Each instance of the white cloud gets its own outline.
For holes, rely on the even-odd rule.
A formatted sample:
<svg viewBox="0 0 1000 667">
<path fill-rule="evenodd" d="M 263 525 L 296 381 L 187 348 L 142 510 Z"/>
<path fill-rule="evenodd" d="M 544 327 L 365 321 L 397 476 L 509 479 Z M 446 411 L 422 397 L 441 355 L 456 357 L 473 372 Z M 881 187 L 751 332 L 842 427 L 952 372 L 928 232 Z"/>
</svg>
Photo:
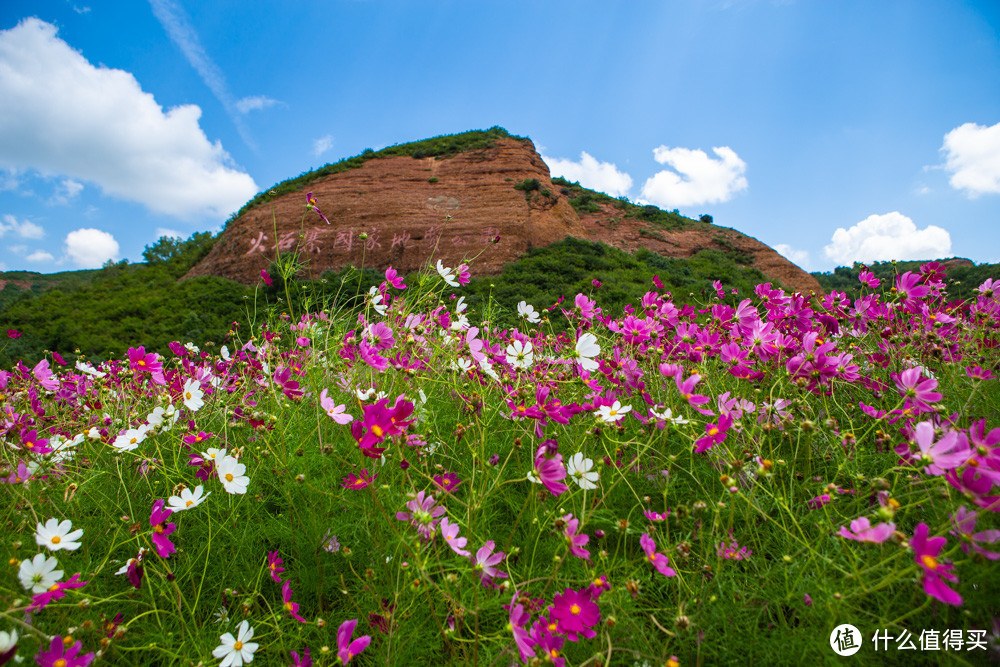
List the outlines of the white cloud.
<svg viewBox="0 0 1000 667">
<path fill-rule="evenodd" d="M 776 244 L 772 246 L 778 253 L 801 268 L 806 269 L 810 268 L 810 261 L 808 251 L 796 249 L 787 244 Z"/>
<path fill-rule="evenodd" d="M 164 111 L 150 94 L 144 92 L 129 72 L 94 66 L 57 36 L 55 26 L 30 17 L 14 28 L 0 32 L 0 99 L 4 99 L 4 114 L 0 116 L 0 167 L 37 170 L 95 183 L 108 195 L 141 203 L 153 211 L 180 218 L 226 217 L 259 191 L 251 176 L 231 167 L 231 159 L 218 142 L 210 143 L 199 125 L 201 110 L 195 105 L 184 105 Z"/>
<path fill-rule="evenodd" d="M 333 144 L 333 136 L 328 134 L 318 139 L 314 140 L 312 150 L 313 156 L 318 157 L 332 148 Z"/>
<path fill-rule="evenodd" d="M 946 169 L 952 173 L 949 183 L 955 188 L 964 191 L 970 197 L 976 197 L 982 194 L 1000 194 L 1000 123 L 988 127 L 969 122 L 954 129 L 945 135 L 942 151 L 946 152 Z"/>
<path fill-rule="evenodd" d="M 824 248 L 825 256 L 843 266 L 849 266 L 856 262 L 929 259 L 943 258 L 951 255 L 951 241 L 949 232 L 938 226 L 931 225 L 919 230 L 910 218 L 897 212 L 878 215 L 872 215 L 848 229 L 838 228 L 832 236 L 831 243 Z"/>
<path fill-rule="evenodd" d="M 602 192 L 612 196 L 626 195 L 633 185 L 633 181 L 630 175 L 617 169 L 615 163 L 601 162 L 585 152 L 581 152 L 581 156 L 578 162 L 567 159 L 542 156 L 543 160 L 548 166 L 553 177 L 561 177 L 569 181 L 578 182 L 584 187 Z"/>
<path fill-rule="evenodd" d="M 24 258 L 28 261 L 35 262 L 42 262 L 49 263 L 54 260 L 54 256 L 47 252 L 42 250 L 38 250 Z"/>
<path fill-rule="evenodd" d="M 711 158 L 703 151 L 684 148 L 672 148 L 662 145 L 654 150 L 654 159 L 661 164 L 667 165 L 670 169 L 660 171 L 646 181 L 641 192 L 643 198 L 663 208 L 668 208 L 725 202 L 749 186 L 745 177 L 746 163 L 728 146 L 712 148 L 718 159 Z"/>
<path fill-rule="evenodd" d="M 28 239 L 40 239 L 44 237 L 44 231 L 42 227 L 27 220 L 18 221 L 16 217 L 10 214 L 5 214 L 0 222 L 0 237 L 3 237 L 7 232 L 11 232 L 21 238 Z"/>
<path fill-rule="evenodd" d="M 246 114 L 252 111 L 262 110 L 269 107 L 279 104 L 277 100 L 261 95 L 251 96 L 242 98 L 235 103 L 236 109 L 242 114 Z"/>
<path fill-rule="evenodd" d="M 64 179 L 57 187 L 55 192 L 49 203 L 65 205 L 71 202 L 84 188 L 83 184 L 71 179 Z"/>
<path fill-rule="evenodd" d="M 164 228 L 157 228 L 155 232 L 156 240 L 158 240 L 163 237 L 175 238 L 180 239 L 186 238 L 179 232 L 172 229 Z"/>
<path fill-rule="evenodd" d="M 65 240 L 66 252 L 69 257 L 78 267 L 86 269 L 93 268 L 99 268 L 106 262 L 117 258 L 119 251 L 119 244 L 111 234 L 94 228 L 82 228 L 69 233 Z"/>
<path fill-rule="evenodd" d="M 9 246 L 9 250 L 14 253 L 18 255 L 24 255 L 27 251 L 27 246 L 22 244 L 17 245 Z"/>
</svg>

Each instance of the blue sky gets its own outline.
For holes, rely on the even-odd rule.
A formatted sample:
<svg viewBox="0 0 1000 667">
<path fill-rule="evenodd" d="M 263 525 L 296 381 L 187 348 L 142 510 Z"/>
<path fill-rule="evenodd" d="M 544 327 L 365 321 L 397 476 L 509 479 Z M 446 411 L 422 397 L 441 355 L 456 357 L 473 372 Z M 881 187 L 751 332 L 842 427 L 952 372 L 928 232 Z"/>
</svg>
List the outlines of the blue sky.
<svg viewBox="0 0 1000 667">
<path fill-rule="evenodd" d="M 143 249 L 161 236 L 216 230 L 253 194 L 287 178 L 371 148 L 497 125 L 531 138 L 553 171 L 592 188 L 698 217 L 702 213 L 771 245 L 808 270 L 826 270 L 855 261 L 963 256 L 979 262 L 1000 262 L 1000 2 L 841 0 L 542 1 L 412 0 L 299 0 L 293 3 L 172 0 L 6 0 L 0 7 L 0 269 L 48 272 L 96 267 L 109 259 L 139 261 Z"/>
</svg>

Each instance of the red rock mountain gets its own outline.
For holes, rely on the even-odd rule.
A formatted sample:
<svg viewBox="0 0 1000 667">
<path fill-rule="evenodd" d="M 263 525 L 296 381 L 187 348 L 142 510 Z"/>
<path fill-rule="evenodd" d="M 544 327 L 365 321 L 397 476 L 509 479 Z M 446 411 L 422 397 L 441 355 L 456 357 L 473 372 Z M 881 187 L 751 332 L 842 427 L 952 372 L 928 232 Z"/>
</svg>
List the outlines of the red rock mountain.
<svg viewBox="0 0 1000 667">
<path fill-rule="evenodd" d="M 642 246 L 668 257 L 688 257 L 706 248 L 740 252 L 769 279 L 796 291 L 824 293 L 816 279 L 759 241 L 731 229 L 691 220 L 680 229 L 669 229 L 623 213 L 621 202 L 597 196 L 591 212 L 579 213 L 570 203 L 570 190 L 553 184 L 547 167 L 528 139 L 496 138 L 491 147 L 470 150 L 448 157 L 415 157 L 408 155 L 368 159 L 355 168 L 318 179 L 302 191 L 282 195 L 247 210 L 229 222 L 212 251 L 184 277 L 215 275 L 252 285 L 277 254 L 298 251 L 310 278 L 349 264 L 383 269 L 391 265 L 404 274 L 439 259 L 450 268 L 464 262 L 471 266 L 473 275 L 492 275 L 533 247 L 547 245 L 569 236 L 606 243 L 632 253 Z M 330 225 L 306 206 L 306 192 L 310 190 Z M 513 186 L 537 179 L 538 185 L 526 191 Z"/>
</svg>

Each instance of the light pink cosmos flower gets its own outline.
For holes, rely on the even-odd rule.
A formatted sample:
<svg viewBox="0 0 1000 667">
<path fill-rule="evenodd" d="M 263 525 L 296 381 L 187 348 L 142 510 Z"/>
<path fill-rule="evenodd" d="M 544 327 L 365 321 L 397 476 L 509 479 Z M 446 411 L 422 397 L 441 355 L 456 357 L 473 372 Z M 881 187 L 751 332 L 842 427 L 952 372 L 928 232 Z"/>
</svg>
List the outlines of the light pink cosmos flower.
<svg viewBox="0 0 1000 667">
<path fill-rule="evenodd" d="M 458 536 L 460 528 L 457 524 L 451 524 L 446 516 L 440 523 L 440 530 L 447 544 L 458 556 L 469 557 L 471 553 L 463 548 L 467 545 L 467 538 Z"/>
<path fill-rule="evenodd" d="M 353 416 L 346 412 L 346 404 L 337 405 L 335 401 L 327 396 L 328 391 L 325 387 L 321 392 L 320 397 L 320 405 L 327 415 L 337 423 L 342 425 L 350 423 L 354 419 Z"/>
<path fill-rule="evenodd" d="M 942 394 L 933 390 L 938 386 L 937 380 L 923 377 L 922 367 L 914 367 L 906 370 L 893 378 L 901 396 L 905 397 L 904 406 L 919 414 L 926 412 L 934 412 L 930 404 L 942 400 Z"/>
<path fill-rule="evenodd" d="M 944 579 L 957 584 L 959 578 L 951 572 L 954 566 L 950 564 L 940 562 L 937 558 L 947 542 L 945 537 L 927 538 L 929 529 L 926 523 L 920 523 L 914 531 L 910 544 L 914 552 L 914 560 L 921 567 L 924 590 L 926 594 L 948 604 L 957 606 L 962 604 L 962 598 L 957 592 L 946 585 Z"/>
<path fill-rule="evenodd" d="M 860 517 L 850 522 L 850 529 L 842 526 L 837 533 L 841 537 L 861 542 L 869 542 L 879 544 L 883 543 L 889 539 L 894 532 L 896 527 L 894 523 L 882 523 L 872 527 L 870 520 L 866 517 Z"/>
<path fill-rule="evenodd" d="M 508 574 L 497 569 L 496 567 L 503 559 L 505 555 L 503 551 L 494 553 L 495 541 L 489 540 L 477 551 L 473 559 L 474 568 L 480 575 L 482 585 L 487 587 L 491 586 L 494 579 L 501 578 L 507 578 Z"/>
<path fill-rule="evenodd" d="M 672 568 L 668 567 L 669 561 L 668 557 L 660 553 L 656 552 L 656 545 L 654 540 L 647 534 L 643 533 L 640 538 L 640 544 L 646 554 L 646 558 L 659 573 L 665 576 L 670 577 L 676 576 L 676 572 Z"/>
<path fill-rule="evenodd" d="M 397 512 L 396 519 L 403 521 L 409 521 L 416 528 L 423 539 L 427 541 L 431 540 L 439 522 L 439 517 L 446 512 L 445 508 L 439 505 L 435 506 L 436 501 L 432 495 L 425 495 L 425 491 L 420 491 L 415 498 L 407 503 L 410 512 Z"/>
<path fill-rule="evenodd" d="M 939 476 L 944 474 L 948 470 L 958 467 L 967 461 L 971 455 L 968 445 L 967 435 L 951 430 L 935 442 L 935 430 L 931 421 L 925 421 L 916 425 L 914 429 L 914 440 L 920 451 L 919 463 L 925 463 L 924 472 L 929 475 Z"/>
</svg>

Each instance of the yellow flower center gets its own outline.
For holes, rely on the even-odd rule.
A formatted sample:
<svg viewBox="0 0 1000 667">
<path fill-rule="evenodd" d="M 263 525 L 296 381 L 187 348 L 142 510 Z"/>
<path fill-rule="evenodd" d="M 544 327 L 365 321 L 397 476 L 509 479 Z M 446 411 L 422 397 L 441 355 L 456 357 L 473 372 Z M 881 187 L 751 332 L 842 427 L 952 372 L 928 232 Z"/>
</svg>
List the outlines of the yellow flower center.
<svg viewBox="0 0 1000 667">
<path fill-rule="evenodd" d="M 185 502 L 185 507 L 189 507 L 193 505 L 195 501 L 189 500 Z"/>
<path fill-rule="evenodd" d="M 64 646 L 71 646 L 74 642 L 74 638 L 70 635 L 65 636 L 63 639 Z"/>
<path fill-rule="evenodd" d="M 377 425 L 373 425 L 371 430 L 376 436 L 380 438 L 383 437 L 384 432 L 382 428 L 378 425 L 376 424 Z"/>
<path fill-rule="evenodd" d="M 581 611 L 581 609 L 578 605 L 574 604 L 573 604 L 570 609 L 571 614 L 575 616 L 575 615 L 579 615 Z"/>
<path fill-rule="evenodd" d="M 58 584 L 52 584 L 48 589 L 49 592 L 52 592 L 60 589 Z"/>
<path fill-rule="evenodd" d="M 286 602 L 284 606 L 290 613 L 293 609 L 293 603 L 291 602 Z"/>
<path fill-rule="evenodd" d="M 654 563 L 658 555 L 656 552 L 652 553 L 648 556 L 648 560 Z"/>
<path fill-rule="evenodd" d="M 615 416 L 619 413 L 615 410 L 610 410 L 609 412 L 609 416 Z"/>
<path fill-rule="evenodd" d="M 56 535 L 51 538 L 51 542 L 54 544 L 59 544 L 61 541 L 61 537 L 58 535 Z"/>
<path fill-rule="evenodd" d="M 226 472 L 225 477 L 228 482 L 232 482 L 234 478 L 232 474 L 231 473 L 227 473 Z"/>
<path fill-rule="evenodd" d="M 593 581 L 593 585 L 596 587 L 602 587 L 604 583 L 602 580 L 598 578 Z"/>
<path fill-rule="evenodd" d="M 931 570 L 935 570 L 938 568 L 939 564 L 935 558 L 929 555 L 925 555 L 920 558 L 925 567 Z"/>
<path fill-rule="evenodd" d="M 164 530 L 162 524 L 157 524 L 153 529 L 155 533 L 160 534 L 162 534 Z"/>
<path fill-rule="evenodd" d="M 713 427 L 709 429 L 708 434 L 710 436 L 714 436 L 718 434 L 719 433 L 719 429 L 717 427 Z"/>
<path fill-rule="evenodd" d="M 556 631 L 558 627 L 557 623 L 550 623 L 548 626 L 548 630 L 551 632 L 555 632 Z"/>
<path fill-rule="evenodd" d="M 240 641 L 236 641 L 234 644 L 233 648 L 236 650 L 241 650 L 244 644 Z"/>
<path fill-rule="evenodd" d="M 67 663 L 65 659 L 60 658 L 53 663 L 53 667 L 66 667 Z"/>
</svg>

